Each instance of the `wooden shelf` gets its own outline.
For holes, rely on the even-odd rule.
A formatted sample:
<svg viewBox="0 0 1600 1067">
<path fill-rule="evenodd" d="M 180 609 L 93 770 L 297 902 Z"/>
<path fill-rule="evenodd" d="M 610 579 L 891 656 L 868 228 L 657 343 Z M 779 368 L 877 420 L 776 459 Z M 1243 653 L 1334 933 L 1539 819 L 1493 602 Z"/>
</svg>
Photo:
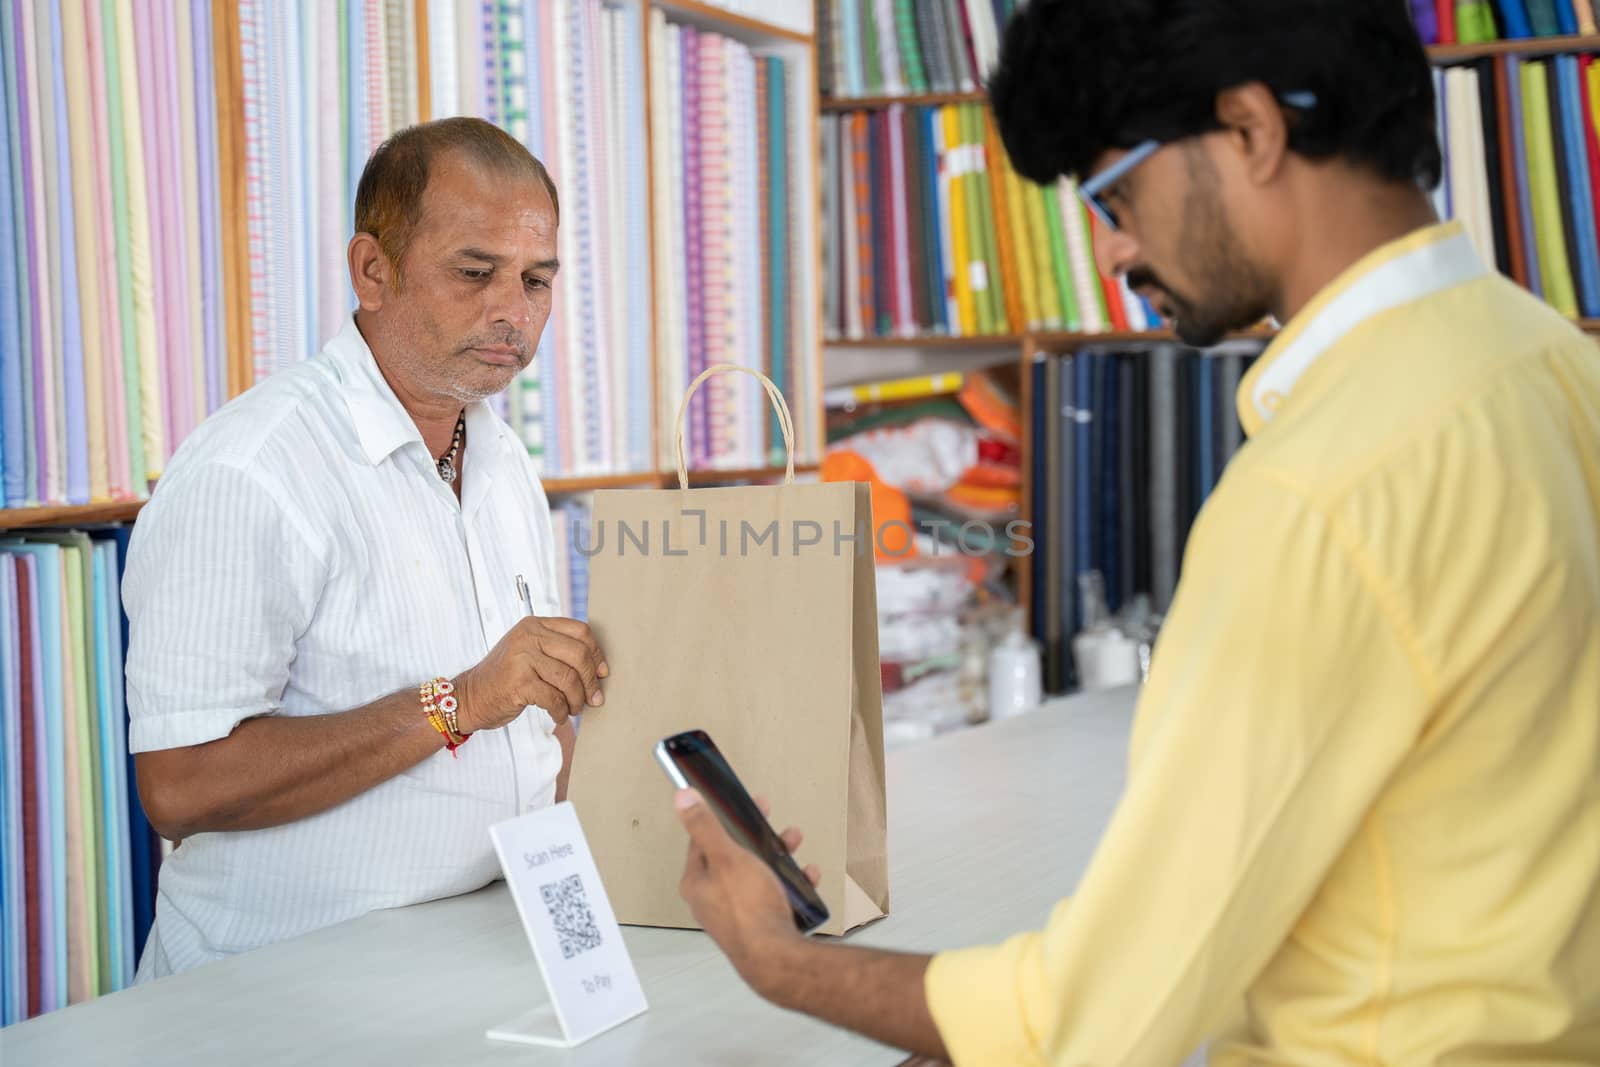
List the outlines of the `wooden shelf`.
<svg viewBox="0 0 1600 1067">
<path fill-rule="evenodd" d="M 711 470 L 689 471 L 690 486 L 711 486 L 733 482 L 782 479 L 786 471 L 783 466 L 737 470 Z M 815 464 L 802 464 L 797 462 L 795 468 L 796 475 L 815 473 L 821 468 Z M 677 476 L 676 471 L 662 473 L 662 485 L 668 488 L 677 487 Z"/>
<path fill-rule="evenodd" d="M 942 349 L 981 350 L 999 347 L 1020 346 L 1030 341 L 1037 347 L 1044 349 L 1059 349 L 1094 344 L 1133 344 L 1179 341 L 1175 333 L 1164 331 L 1130 331 L 1092 333 L 1049 331 L 1032 333 L 954 337 L 937 335 L 905 338 L 879 338 L 843 341 L 824 341 L 824 347 L 843 349 Z M 1270 338 L 1274 331 L 1259 329 L 1230 335 L 1229 340 Z"/>
<path fill-rule="evenodd" d="M 1169 330 L 1153 331 L 1119 331 L 1100 333 L 1046 332 L 1031 335 L 1037 348 L 1050 351 L 1102 344 L 1181 343 L 1176 334 Z M 1266 326 L 1261 326 L 1253 329 L 1235 332 L 1228 335 L 1224 341 L 1253 340 L 1269 340 L 1276 335 L 1276 330 Z"/>
<path fill-rule="evenodd" d="M 968 103 L 987 104 L 988 98 L 984 91 L 874 96 L 849 98 L 843 97 L 823 97 L 819 105 L 822 112 L 833 112 L 881 109 L 896 105 L 933 106 Z"/>
<path fill-rule="evenodd" d="M 1161 331 L 1108 332 L 1097 333 L 1057 332 L 954 337 L 944 336 L 923 336 L 907 338 L 879 338 L 856 340 L 824 341 L 824 348 L 872 350 L 902 349 L 925 350 L 983 350 L 1032 342 L 1036 348 L 1047 351 L 1058 351 L 1099 344 L 1181 343 L 1174 332 Z M 1231 334 L 1225 340 L 1269 340 L 1277 334 L 1275 330 L 1265 326 Z M 1574 323 L 1586 333 L 1600 338 L 1600 319 L 1579 318 Z"/>
<path fill-rule="evenodd" d="M 142 500 L 84 505 L 46 506 L 11 509 L 0 509 L 0 531 L 23 529 L 82 526 L 133 521 L 143 505 Z"/>
<path fill-rule="evenodd" d="M 1503 55 L 1541 55 L 1576 52 L 1600 52 L 1600 35 L 1566 36 L 1502 40 L 1476 44 L 1431 46 L 1427 49 L 1430 60 L 1435 63 L 1453 63 Z"/>
<path fill-rule="evenodd" d="M 1427 50 L 1430 61 L 1436 64 L 1458 63 L 1482 58 L 1513 54 L 1531 56 L 1578 52 L 1600 52 L 1600 35 L 1575 35 L 1567 36 L 1500 40 L 1486 43 L 1430 46 Z M 877 110 L 896 105 L 935 106 L 964 103 L 987 104 L 987 94 L 981 90 L 965 92 L 883 95 L 856 97 L 822 97 L 818 107 L 823 113 L 862 110 Z"/>
<path fill-rule="evenodd" d="M 833 349 L 945 349 L 974 350 L 1019 345 L 1027 338 L 1025 334 L 1006 334 L 1002 335 L 967 336 L 923 335 L 906 337 L 824 340 L 823 347 Z"/>
<path fill-rule="evenodd" d="M 604 476 L 542 479 L 542 485 L 548 495 L 579 493 L 607 489 L 654 487 L 659 484 L 659 475 L 650 472 L 635 473 Z"/>
<path fill-rule="evenodd" d="M 652 0 L 653 6 L 671 15 L 680 16 L 696 25 L 724 31 L 735 37 L 775 39 L 810 45 L 814 38 L 810 35 L 697 0 Z"/>
<path fill-rule="evenodd" d="M 542 483 L 548 495 L 570 494 L 612 489 L 647 488 L 669 488 L 677 486 L 676 470 L 584 478 L 566 478 L 546 479 Z M 696 486 L 781 478 L 786 471 L 783 466 L 728 470 L 699 470 L 690 472 L 690 484 Z M 818 472 L 818 465 L 796 463 L 796 474 Z"/>
<path fill-rule="evenodd" d="M 77 506 L 53 506 L 0 509 L 0 534 L 17 530 L 89 526 L 134 521 L 145 502 L 133 501 Z M 607 489 L 664 488 L 676 486 L 676 472 L 644 472 L 586 478 L 557 478 L 544 480 L 542 484 L 549 495 L 569 494 Z M 698 486 L 782 478 L 786 468 L 779 466 L 725 471 L 715 470 L 690 472 L 691 485 Z M 819 465 L 796 463 L 796 475 L 819 472 Z"/>
</svg>

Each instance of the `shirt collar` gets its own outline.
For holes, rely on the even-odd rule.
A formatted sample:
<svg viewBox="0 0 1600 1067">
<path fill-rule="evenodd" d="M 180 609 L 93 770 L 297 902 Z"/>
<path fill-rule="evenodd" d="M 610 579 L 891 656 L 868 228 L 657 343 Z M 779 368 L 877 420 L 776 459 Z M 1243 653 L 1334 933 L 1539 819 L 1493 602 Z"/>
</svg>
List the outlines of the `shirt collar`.
<svg viewBox="0 0 1600 1067">
<path fill-rule="evenodd" d="M 384 377 L 352 314 L 346 317 L 338 334 L 327 343 L 324 350 L 336 375 L 363 451 L 370 463 L 377 465 L 400 448 L 413 441 L 423 443 L 420 432 Z"/>
<path fill-rule="evenodd" d="M 413 443 L 424 450 L 417 458 L 427 457 L 427 469 L 432 472 L 432 459 L 415 423 L 393 392 L 351 314 L 324 351 L 346 401 L 360 445 L 367 459 L 374 467 L 405 446 Z M 509 432 L 504 430 L 487 402 L 477 401 L 465 405 L 467 440 L 463 457 L 462 510 L 467 514 L 473 514 L 487 495 L 498 472 L 514 455 Z"/>
<path fill-rule="evenodd" d="M 1242 381 L 1235 401 L 1245 431 L 1254 437 L 1273 418 L 1298 381 L 1318 359 L 1359 326 L 1380 314 L 1482 276 L 1489 273 L 1459 222 L 1431 225 L 1378 249 L 1351 266 L 1293 318 Z"/>
<path fill-rule="evenodd" d="M 338 379 L 364 453 L 371 464 L 376 465 L 408 443 L 425 444 L 415 422 L 395 395 L 351 314 L 340 331 L 326 346 L 325 351 Z M 481 446 L 499 439 L 495 417 L 486 402 L 478 401 L 464 405 L 470 450 L 476 442 Z"/>
</svg>

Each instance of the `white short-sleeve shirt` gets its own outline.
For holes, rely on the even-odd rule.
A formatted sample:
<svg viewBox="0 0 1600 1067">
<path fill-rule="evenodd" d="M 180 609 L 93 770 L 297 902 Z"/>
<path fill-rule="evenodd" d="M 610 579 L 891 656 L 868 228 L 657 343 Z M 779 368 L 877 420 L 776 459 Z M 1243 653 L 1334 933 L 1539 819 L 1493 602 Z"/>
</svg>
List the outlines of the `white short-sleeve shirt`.
<svg viewBox="0 0 1600 1067">
<path fill-rule="evenodd" d="M 271 376 L 205 421 L 178 450 L 134 529 L 123 591 L 130 627 L 127 675 L 132 752 L 194 745 L 225 737 L 245 718 L 264 715 L 306 716 L 345 711 L 475 665 L 523 613 L 514 580 L 525 576 L 537 613 L 560 614 L 549 505 L 524 448 L 484 402 L 468 405 L 461 502 L 441 480 L 417 429 L 388 386 L 352 317 L 318 356 Z M 395 778 L 312 818 L 265 830 L 199 834 L 182 842 L 160 869 L 155 924 L 138 972 L 141 982 L 381 909 L 467 892 L 495 878 L 498 869 L 486 828 L 495 822 L 551 803 L 562 754 L 547 715 L 533 707 L 503 729 L 479 732 L 453 756 L 442 750 Z"/>
</svg>

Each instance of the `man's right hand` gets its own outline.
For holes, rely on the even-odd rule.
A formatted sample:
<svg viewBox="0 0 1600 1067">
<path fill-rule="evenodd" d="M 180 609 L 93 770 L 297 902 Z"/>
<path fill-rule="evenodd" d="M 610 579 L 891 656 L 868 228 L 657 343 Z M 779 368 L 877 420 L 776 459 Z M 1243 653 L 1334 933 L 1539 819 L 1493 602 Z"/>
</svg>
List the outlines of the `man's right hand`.
<svg viewBox="0 0 1600 1067">
<path fill-rule="evenodd" d="M 591 707 L 599 707 L 605 702 L 598 682 L 609 674 L 603 653 L 587 623 L 571 619 L 530 616 L 520 620 L 478 664 L 453 679 L 458 702 L 457 721 L 463 734 L 501 727 L 515 719 L 530 704 L 545 709 L 557 725 Z"/>
</svg>

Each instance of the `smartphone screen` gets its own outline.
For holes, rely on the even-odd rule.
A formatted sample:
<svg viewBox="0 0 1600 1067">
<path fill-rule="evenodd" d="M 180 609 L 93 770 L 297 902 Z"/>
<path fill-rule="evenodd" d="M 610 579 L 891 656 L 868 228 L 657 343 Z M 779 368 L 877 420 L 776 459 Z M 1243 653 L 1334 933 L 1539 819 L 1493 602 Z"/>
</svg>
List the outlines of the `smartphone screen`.
<svg viewBox="0 0 1600 1067">
<path fill-rule="evenodd" d="M 698 789 L 734 839 L 765 861 L 778 877 L 788 896 L 797 928 L 806 933 L 827 921 L 830 913 L 812 885 L 738 779 L 722 754 L 704 731 L 688 731 L 660 741 L 655 754 L 670 778 L 681 788 Z"/>
</svg>

